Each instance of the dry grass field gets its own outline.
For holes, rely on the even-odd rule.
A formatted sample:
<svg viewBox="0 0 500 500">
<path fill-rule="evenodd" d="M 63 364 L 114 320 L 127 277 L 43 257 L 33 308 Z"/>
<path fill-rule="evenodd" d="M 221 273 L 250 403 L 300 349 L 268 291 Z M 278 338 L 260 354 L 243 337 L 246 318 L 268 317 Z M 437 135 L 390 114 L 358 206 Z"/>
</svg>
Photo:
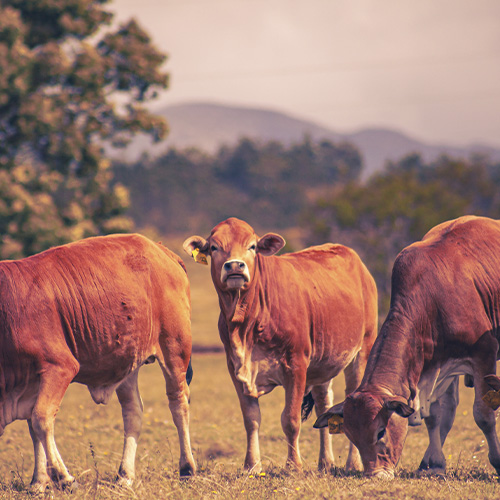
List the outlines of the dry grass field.
<svg viewBox="0 0 500 500">
<path fill-rule="evenodd" d="M 343 468 L 347 453 L 347 439 L 343 436 L 333 436 L 337 467 L 327 473 L 317 473 L 318 438 L 312 418 L 305 423 L 301 435 L 301 450 L 305 465 L 303 474 L 291 473 L 284 469 L 286 446 L 280 424 L 280 415 L 283 405 L 283 392 L 280 388 L 260 399 L 262 411 L 261 446 L 265 473 L 253 478 L 242 470 L 245 450 L 245 435 L 237 398 L 228 374 L 223 353 L 193 354 L 194 377 L 191 387 L 191 432 L 194 455 L 198 465 L 198 476 L 184 482 L 178 479 L 178 439 L 168 408 L 163 379 L 157 364 L 145 366 L 140 373 L 140 384 L 144 407 L 143 429 L 137 455 L 137 477 L 132 489 L 114 488 L 113 481 L 119 464 L 122 447 L 122 427 L 120 407 L 115 396 L 107 407 L 94 405 L 85 387 L 75 384 L 70 387 L 57 418 L 56 437 L 60 452 L 68 467 L 79 483 L 79 489 L 71 494 L 54 489 L 45 494 L 47 498 L 99 499 L 272 499 L 276 498 L 319 499 L 358 499 L 363 498 L 394 499 L 479 499 L 500 498 L 500 484 L 487 459 L 487 447 L 472 418 L 472 391 L 461 384 L 461 400 L 455 424 L 445 445 L 448 467 L 447 475 L 440 478 L 418 477 L 415 473 L 427 444 L 427 434 L 424 427 L 410 429 L 396 479 L 391 482 L 364 479 L 360 474 L 345 475 Z M 32 447 L 26 423 L 22 421 L 11 424 L 0 439 L 0 498 L 13 499 L 26 498 L 33 465 Z M 192 285 L 194 343 L 201 346 L 220 345 L 217 332 L 218 302 L 210 280 L 208 268 L 187 262 Z M 336 401 L 343 399 L 343 380 L 340 376 L 335 383 Z"/>
</svg>

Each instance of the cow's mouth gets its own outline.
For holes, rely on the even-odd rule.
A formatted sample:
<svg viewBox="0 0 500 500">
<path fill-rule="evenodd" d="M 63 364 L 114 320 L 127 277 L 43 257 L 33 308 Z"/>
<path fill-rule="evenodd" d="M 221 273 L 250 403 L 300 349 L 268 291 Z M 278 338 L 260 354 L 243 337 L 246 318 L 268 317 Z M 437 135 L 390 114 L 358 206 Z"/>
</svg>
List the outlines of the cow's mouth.
<svg viewBox="0 0 500 500">
<path fill-rule="evenodd" d="M 227 287 L 231 289 L 239 289 L 243 287 L 248 280 L 244 275 L 237 273 L 227 275 L 225 282 Z"/>
</svg>

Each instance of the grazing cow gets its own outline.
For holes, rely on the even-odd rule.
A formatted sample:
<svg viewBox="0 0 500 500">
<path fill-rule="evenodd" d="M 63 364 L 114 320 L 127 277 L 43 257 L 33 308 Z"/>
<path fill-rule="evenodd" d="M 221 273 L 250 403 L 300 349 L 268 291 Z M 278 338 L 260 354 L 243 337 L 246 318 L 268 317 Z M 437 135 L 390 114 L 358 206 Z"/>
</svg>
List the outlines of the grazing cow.
<svg viewBox="0 0 500 500">
<path fill-rule="evenodd" d="M 285 407 L 280 420 L 288 443 L 287 465 L 300 470 L 299 437 L 301 417 L 301 401 L 311 391 L 318 416 L 332 404 L 331 379 L 344 369 L 347 394 L 355 389 L 360 382 L 369 352 L 376 336 L 377 322 L 377 294 L 374 280 L 355 252 L 341 245 L 327 244 L 280 256 L 272 256 L 286 244 L 280 235 L 269 233 L 260 238 L 247 223 L 232 217 L 215 227 L 207 240 L 198 236 L 189 237 L 184 243 L 184 249 L 199 261 L 201 253 L 211 256 L 211 274 L 220 302 L 219 332 L 226 351 L 228 368 L 238 395 L 247 435 L 246 469 L 256 472 L 261 470 L 258 436 L 261 418 L 258 399 L 278 385 L 285 388 Z M 328 468 L 334 463 L 330 437 L 326 431 L 320 434 L 319 468 Z M 348 468 L 361 468 L 359 453 L 351 446 L 347 462 Z"/>
<path fill-rule="evenodd" d="M 87 385 L 94 402 L 106 404 L 115 389 L 122 408 L 124 427 L 124 443 L 123 456 L 119 471 L 119 483 L 130 484 L 134 477 L 134 463 L 138 437 L 141 429 L 142 407 L 137 380 L 140 366 L 157 359 L 164 374 L 170 408 L 180 439 L 180 475 L 192 475 L 195 470 L 189 439 L 188 389 L 186 379 L 191 351 L 189 284 L 183 263 L 174 253 L 140 235 L 114 235 L 91 238 L 55 248 L 21 260 L 0 262 L 0 435 L 8 424 L 17 419 L 27 419 L 35 453 L 35 466 L 31 485 L 34 491 L 43 492 L 51 479 L 63 488 L 74 483 L 59 454 L 54 439 L 54 419 L 66 390 L 72 381 Z"/>
<path fill-rule="evenodd" d="M 500 474 L 500 447 L 495 428 L 495 410 L 482 399 L 488 391 L 497 398 L 500 387 L 500 379 L 495 375 L 500 335 L 500 221 L 479 217 L 467 216 L 440 224 L 426 234 L 422 240 L 405 248 L 396 259 L 392 275 L 392 293 L 390 310 L 371 352 L 361 385 L 341 403 L 332 408 L 317 420 L 315 426 L 324 427 L 332 415 L 343 415 L 345 433 L 360 451 L 366 475 L 391 479 L 401 454 L 407 430 L 407 418 L 417 410 L 424 419 L 428 428 L 430 444 L 419 468 L 442 473 L 446 464 L 441 447 L 453 422 L 458 398 L 458 376 L 466 373 L 466 384 L 471 385 L 472 376 L 475 393 L 473 412 L 475 421 L 484 434 L 489 446 L 489 460 Z"/>
</svg>

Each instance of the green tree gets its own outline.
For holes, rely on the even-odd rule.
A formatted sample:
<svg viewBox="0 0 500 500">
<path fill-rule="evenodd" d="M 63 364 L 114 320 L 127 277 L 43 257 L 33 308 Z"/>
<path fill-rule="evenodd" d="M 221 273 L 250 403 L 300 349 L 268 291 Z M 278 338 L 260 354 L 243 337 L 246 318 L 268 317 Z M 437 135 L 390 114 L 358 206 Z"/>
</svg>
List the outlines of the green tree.
<svg viewBox="0 0 500 500">
<path fill-rule="evenodd" d="M 316 199 L 309 209 L 310 243 L 330 240 L 340 242 L 353 247 L 358 251 L 376 279 L 382 300 L 382 309 L 387 309 L 390 292 L 390 274 L 395 257 L 404 247 L 422 238 L 428 230 L 440 223 L 463 215 L 472 214 L 500 218 L 500 165 L 494 165 L 479 157 L 468 160 L 455 159 L 444 157 L 426 165 L 418 155 L 411 155 L 388 165 L 386 171 L 373 177 L 365 184 L 353 182 Z"/>
<path fill-rule="evenodd" d="M 143 105 L 167 85 L 167 76 L 162 69 L 165 58 L 152 44 L 149 37 L 134 20 L 116 28 L 111 28 L 112 14 L 105 10 L 105 0 L 0 0 L 0 258 L 11 258 L 31 254 L 53 245 L 97 234 L 130 230 L 133 222 L 123 215 L 128 205 L 128 191 L 120 184 L 111 185 L 112 172 L 105 153 L 105 145 L 124 146 L 134 133 L 143 132 L 158 140 L 164 136 L 167 127 L 162 119 L 152 116 Z"/>
</svg>

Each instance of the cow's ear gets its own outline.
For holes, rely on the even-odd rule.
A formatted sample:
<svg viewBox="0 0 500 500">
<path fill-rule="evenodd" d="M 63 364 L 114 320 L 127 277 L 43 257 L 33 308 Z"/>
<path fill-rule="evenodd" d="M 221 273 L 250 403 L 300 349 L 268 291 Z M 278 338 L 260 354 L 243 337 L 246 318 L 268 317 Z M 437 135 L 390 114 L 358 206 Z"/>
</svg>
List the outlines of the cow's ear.
<svg viewBox="0 0 500 500">
<path fill-rule="evenodd" d="M 285 246 L 285 241 L 283 237 L 277 234 L 273 233 L 267 233 L 258 240 L 257 247 L 257 252 L 265 256 L 269 256 L 273 255 Z"/>
<path fill-rule="evenodd" d="M 393 397 L 393 398 L 386 400 L 384 403 L 385 408 L 396 413 L 402 417 L 407 418 L 414 413 L 414 409 L 409 406 L 403 398 Z"/>
<path fill-rule="evenodd" d="M 185 240 L 183 244 L 183 248 L 186 253 L 194 258 L 196 262 L 207 264 L 206 256 L 208 251 L 208 242 L 203 238 L 199 236 L 191 236 Z"/>
<path fill-rule="evenodd" d="M 493 374 L 489 374 L 491 375 L 485 375 L 484 380 L 493 390 L 500 391 L 500 378 Z"/>
<path fill-rule="evenodd" d="M 332 407 L 319 417 L 316 421 L 313 426 L 315 428 L 322 428 L 328 426 L 328 421 L 332 416 L 337 415 L 343 417 L 343 412 L 344 402 L 342 402 Z"/>
</svg>

